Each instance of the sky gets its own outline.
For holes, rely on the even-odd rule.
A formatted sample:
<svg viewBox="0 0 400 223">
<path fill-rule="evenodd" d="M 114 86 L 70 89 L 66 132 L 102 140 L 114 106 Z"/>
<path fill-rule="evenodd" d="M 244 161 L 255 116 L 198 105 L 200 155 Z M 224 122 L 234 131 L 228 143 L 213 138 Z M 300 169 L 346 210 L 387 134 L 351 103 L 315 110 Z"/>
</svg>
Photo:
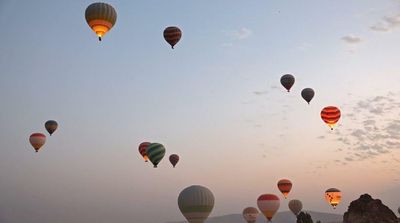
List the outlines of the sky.
<svg viewBox="0 0 400 223">
<path fill-rule="evenodd" d="M 199 1 L 160 0 L 140 1 L 108 1 L 116 10 L 118 15 L 116 24 L 100 43 L 85 21 L 84 12 L 91 1 L 66 1 L 52 0 L 22 1 L 0 0 L 0 26 L 2 30 L 0 41 L 0 223 L 127 222 L 157 223 L 184 219 L 177 206 L 178 193 L 189 185 L 198 184 L 208 187 L 217 199 L 211 216 L 239 213 L 247 206 L 256 206 L 256 198 L 263 193 L 279 194 L 276 184 L 280 178 L 289 178 L 294 185 L 288 199 L 301 199 L 305 209 L 340 214 L 345 212 L 350 202 L 366 192 L 380 199 L 393 210 L 397 210 L 400 187 L 400 69 L 398 59 L 400 31 L 400 0 L 315 0 L 293 1 L 286 0 L 254 1 L 209 0 Z M 157 169 L 142 160 L 136 148 L 143 141 L 160 142 L 166 147 L 167 153 Z M 50 119 L 58 120 L 59 128 L 48 140 L 39 153 L 35 154 L 27 139 L 32 132 L 45 132 L 44 122 Z M 320 119 L 320 110 L 329 104 L 341 108 L 342 117 L 333 132 Z M 184 34 L 173 51 L 162 37 L 164 27 L 178 25 Z M 324 201 L 324 190 L 335 186 L 343 192 L 343 202 L 334 210 Z M 281 85 L 278 79 L 286 73 L 294 74 L 296 82 L 289 94 Z M 309 106 L 301 97 L 300 91 L 311 86 L 317 93 Z M 171 168 L 167 155 L 178 153 L 181 159 L 176 168 Z M 281 199 L 281 211 L 287 210 L 287 200 Z"/>
</svg>

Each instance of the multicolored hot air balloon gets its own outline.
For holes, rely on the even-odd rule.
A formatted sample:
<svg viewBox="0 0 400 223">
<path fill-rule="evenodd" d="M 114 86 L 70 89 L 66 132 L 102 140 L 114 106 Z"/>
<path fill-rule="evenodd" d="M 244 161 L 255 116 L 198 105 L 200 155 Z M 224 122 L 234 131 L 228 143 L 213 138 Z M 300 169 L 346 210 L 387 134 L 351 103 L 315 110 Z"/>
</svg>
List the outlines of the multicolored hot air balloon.
<svg viewBox="0 0 400 223">
<path fill-rule="evenodd" d="M 177 154 L 173 154 L 169 156 L 169 159 L 170 163 L 173 165 L 174 169 L 179 160 L 179 156 Z"/>
<path fill-rule="evenodd" d="M 341 116 L 341 112 L 340 111 L 337 107 L 333 106 L 328 106 L 324 108 L 323 108 L 321 112 L 321 117 L 324 122 L 333 130 L 333 128 L 339 120 Z"/>
<path fill-rule="evenodd" d="M 142 156 L 145 162 L 148 162 L 148 157 L 146 153 L 147 146 L 148 147 L 151 143 L 149 142 L 142 142 L 139 146 L 138 148 L 139 152 Z"/>
<path fill-rule="evenodd" d="M 290 180 L 286 179 L 282 179 L 280 180 L 279 180 L 277 184 L 278 188 L 281 192 L 285 198 L 286 199 L 292 187 L 292 184 Z"/>
<path fill-rule="evenodd" d="M 302 202 L 299 200 L 293 199 L 295 200 L 290 200 L 288 204 L 289 209 L 290 209 L 295 216 L 297 216 L 301 211 L 303 207 Z"/>
<path fill-rule="evenodd" d="M 289 74 L 286 74 L 282 76 L 280 80 L 281 83 L 285 88 L 289 93 L 291 88 L 294 84 L 295 82 L 295 79 L 293 75 Z"/>
<path fill-rule="evenodd" d="M 46 136 L 44 134 L 40 133 L 34 133 L 30 135 L 29 139 L 30 143 L 35 150 L 37 153 L 41 147 L 45 144 L 46 140 Z"/>
<path fill-rule="evenodd" d="M 248 223 L 255 223 L 259 214 L 259 212 L 256 208 L 252 207 L 248 207 L 244 209 L 242 213 L 243 217 L 247 222 Z"/>
<path fill-rule="evenodd" d="M 203 186 L 197 185 L 193 185 L 186 188 L 180 192 L 178 199 L 178 205 L 180 210 L 183 215 L 188 221 L 190 223 L 203 223 L 208 217 L 212 210 L 214 206 L 214 197 L 211 191 L 207 188 Z"/>
<path fill-rule="evenodd" d="M 114 26 L 116 22 L 117 16 L 116 10 L 110 5 L 106 3 L 97 2 L 90 5 L 86 8 L 85 15 L 86 20 L 91 29 L 95 32 L 99 39 L 99 41 L 101 41 L 103 36 Z"/>
<path fill-rule="evenodd" d="M 174 49 L 174 46 L 178 43 L 181 38 L 182 34 L 181 30 L 177 27 L 173 26 L 170 26 L 165 29 L 163 33 L 164 39 L 170 44 L 172 49 Z"/>
<path fill-rule="evenodd" d="M 263 213 L 266 218 L 270 221 L 278 210 L 280 206 L 280 200 L 276 195 L 272 194 L 264 194 L 260 196 L 259 197 L 257 201 L 258 208 L 260 209 L 261 213 Z"/>
<path fill-rule="evenodd" d="M 147 147 L 146 152 L 146 153 L 150 161 L 153 163 L 155 169 L 157 166 L 164 156 L 166 151 L 165 148 L 162 144 L 156 143 L 152 143 Z"/>
<path fill-rule="evenodd" d="M 58 126 L 58 123 L 56 121 L 52 120 L 48 120 L 45 124 L 45 127 L 48 132 L 50 135 L 51 136 L 56 130 Z"/>
<path fill-rule="evenodd" d="M 342 195 L 341 191 L 335 188 L 331 188 L 327 190 L 326 190 L 325 194 L 325 198 L 328 203 L 335 209 L 338 204 L 340 203 L 342 196 Z"/>
<path fill-rule="evenodd" d="M 309 104 L 310 104 L 310 102 L 313 98 L 315 94 L 314 90 L 311 88 L 306 88 L 302 90 L 301 95 L 304 100 Z"/>
</svg>

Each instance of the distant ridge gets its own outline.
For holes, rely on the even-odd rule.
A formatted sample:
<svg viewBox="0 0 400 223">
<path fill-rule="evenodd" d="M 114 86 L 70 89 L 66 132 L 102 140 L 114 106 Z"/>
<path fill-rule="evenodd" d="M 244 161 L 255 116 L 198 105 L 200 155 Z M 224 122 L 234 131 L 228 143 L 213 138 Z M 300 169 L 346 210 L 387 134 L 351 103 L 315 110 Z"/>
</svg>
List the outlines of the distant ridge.
<svg viewBox="0 0 400 223">
<path fill-rule="evenodd" d="M 304 211 L 311 215 L 314 222 L 318 221 L 319 220 L 323 223 L 342 223 L 343 217 L 343 215 L 327 213 L 311 211 Z M 245 222 L 241 214 L 231 214 L 229 215 L 225 215 L 221 216 L 211 217 L 205 222 L 207 223 L 245 223 Z M 286 211 L 285 212 L 281 212 L 277 213 L 274 217 L 272 222 L 275 223 L 295 223 L 296 219 L 292 212 Z M 266 221 L 265 217 L 260 215 L 257 221 L 257 223 L 265 223 Z M 175 222 L 166 222 L 169 223 L 187 223 L 187 221 L 177 221 Z"/>
</svg>

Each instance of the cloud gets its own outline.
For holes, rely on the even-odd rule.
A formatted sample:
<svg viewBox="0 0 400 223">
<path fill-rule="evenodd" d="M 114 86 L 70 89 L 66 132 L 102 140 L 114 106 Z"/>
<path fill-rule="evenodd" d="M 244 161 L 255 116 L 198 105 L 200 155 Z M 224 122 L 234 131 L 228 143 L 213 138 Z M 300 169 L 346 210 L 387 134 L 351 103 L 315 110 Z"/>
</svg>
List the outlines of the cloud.
<svg viewBox="0 0 400 223">
<path fill-rule="evenodd" d="M 335 132 L 337 136 L 336 140 L 342 144 L 344 151 L 352 153 L 352 155 L 345 157 L 343 161 L 360 161 L 368 159 L 373 159 L 382 155 L 388 154 L 397 149 L 400 148 L 400 118 L 397 114 L 398 108 L 397 103 L 400 103 L 399 95 L 389 92 L 388 94 L 374 97 L 361 99 L 352 103 L 353 105 L 348 109 L 350 114 L 355 114 L 349 117 L 344 114 L 344 118 L 348 118 L 351 119 L 354 127 Z"/>
<path fill-rule="evenodd" d="M 239 40 L 243 40 L 249 38 L 252 34 L 252 30 L 251 30 L 247 28 L 243 27 L 238 30 L 234 32 L 234 36 Z"/>
<path fill-rule="evenodd" d="M 397 15 L 385 16 L 376 24 L 370 27 L 371 30 L 381 32 L 387 32 L 397 28 L 400 27 L 400 14 L 395 14 Z"/>
<path fill-rule="evenodd" d="M 341 39 L 345 42 L 351 44 L 356 44 L 361 42 L 362 41 L 360 37 L 358 37 L 351 35 L 346 35 L 348 36 L 343 36 Z"/>
<path fill-rule="evenodd" d="M 268 91 L 254 91 L 253 93 L 258 96 L 267 95 L 268 93 Z"/>
</svg>

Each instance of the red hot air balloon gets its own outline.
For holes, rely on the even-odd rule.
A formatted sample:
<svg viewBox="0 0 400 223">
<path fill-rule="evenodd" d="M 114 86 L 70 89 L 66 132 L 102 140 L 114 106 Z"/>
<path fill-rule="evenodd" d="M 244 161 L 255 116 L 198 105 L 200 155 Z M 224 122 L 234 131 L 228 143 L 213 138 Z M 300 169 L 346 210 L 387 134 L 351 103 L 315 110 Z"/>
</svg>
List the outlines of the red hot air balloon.
<svg viewBox="0 0 400 223">
<path fill-rule="evenodd" d="M 323 108 L 321 112 L 321 117 L 324 122 L 333 130 L 333 128 L 339 120 L 341 116 L 341 112 L 340 111 L 337 107 L 333 106 L 329 106 L 324 108 Z"/>
<path fill-rule="evenodd" d="M 278 197 L 276 195 L 272 194 L 264 194 L 258 197 L 257 203 L 258 207 L 260 210 L 269 221 L 270 221 L 278 210 L 280 206 L 280 201 Z"/>
<path fill-rule="evenodd" d="M 287 179 L 283 179 L 279 180 L 277 184 L 278 188 L 281 192 L 285 198 L 286 199 L 290 191 L 291 191 L 292 185 L 291 181 Z"/>
<path fill-rule="evenodd" d="M 46 136 L 44 134 L 40 133 L 34 133 L 30 135 L 29 139 L 30 143 L 35 150 L 37 153 L 41 147 L 45 144 L 46 140 Z"/>
<path fill-rule="evenodd" d="M 170 163 L 173 165 L 174 169 L 179 160 L 179 156 L 176 154 L 171 154 L 173 155 L 170 155 L 169 159 Z"/>
<path fill-rule="evenodd" d="M 138 148 L 139 152 L 142 156 L 146 163 L 147 161 L 148 163 L 148 157 L 146 153 L 146 152 L 147 147 L 152 143 L 148 142 L 142 142 L 139 146 Z"/>
<path fill-rule="evenodd" d="M 174 46 L 178 43 L 181 38 L 182 34 L 181 30 L 177 27 L 173 26 L 170 26 L 165 29 L 163 33 L 164 39 L 170 44 L 172 49 L 174 49 Z"/>
</svg>

